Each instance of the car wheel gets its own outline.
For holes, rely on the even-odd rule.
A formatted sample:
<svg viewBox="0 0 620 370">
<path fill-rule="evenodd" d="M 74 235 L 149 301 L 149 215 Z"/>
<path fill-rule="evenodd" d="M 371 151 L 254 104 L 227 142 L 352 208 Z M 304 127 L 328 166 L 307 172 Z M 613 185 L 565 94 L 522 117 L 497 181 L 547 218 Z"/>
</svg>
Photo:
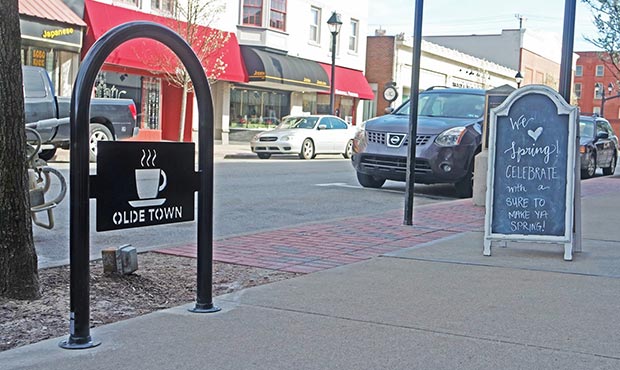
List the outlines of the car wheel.
<svg viewBox="0 0 620 370">
<path fill-rule="evenodd" d="M 473 172 L 474 171 L 473 164 L 473 158 L 472 163 L 469 170 L 467 175 L 460 180 L 454 184 L 455 190 L 457 197 L 462 198 L 469 198 L 473 196 L 473 177 L 474 179 Z"/>
<path fill-rule="evenodd" d="M 269 153 L 257 153 L 258 157 L 261 159 L 269 159 L 271 156 L 271 154 Z"/>
<path fill-rule="evenodd" d="M 604 175 L 612 175 L 615 173 L 615 169 L 617 162 L 617 157 L 615 153 L 612 157 L 610 164 L 610 166 L 602 169 Z"/>
<path fill-rule="evenodd" d="M 594 155 L 591 155 L 588 160 L 586 169 L 582 169 L 581 172 L 581 178 L 585 179 L 593 177 L 595 173 L 596 169 L 596 159 Z"/>
<path fill-rule="evenodd" d="M 114 139 L 112 134 L 109 129 L 105 126 L 101 124 L 94 123 L 90 125 L 90 138 L 89 157 L 91 162 L 95 162 L 97 157 L 97 143 L 101 141 L 113 141 Z"/>
<path fill-rule="evenodd" d="M 385 182 L 386 180 L 385 178 L 369 175 L 363 173 L 357 172 L 357 177 L 358 181 L 363 187 L 370 188 L 381 188 Z"/>
<path fill-rule="evenodd" d="M 38 154 L 39 158 L 45 160 L 43 161 L 48 161 L 52 159 L 56 153 L 57 149 L 58 148 L 53 148 L 55 149 L 49 149 L 43 150 Z"/>
<path fill-rule="evenodd" d="M 308 138 L 303 141 L 302 147 L 299 156 L 302 159 L 312 159 L 316 156 L 315 151 L 314 145 L 312 140 Z"/>
<path fill-rule="evenodd" d="M 354 140 L 349 140 L 346 145 L 344 153 L 342 153 L 343 157 L 346 159 L 351 158 L 352 153 L 353 141 Z"/>
</svg>

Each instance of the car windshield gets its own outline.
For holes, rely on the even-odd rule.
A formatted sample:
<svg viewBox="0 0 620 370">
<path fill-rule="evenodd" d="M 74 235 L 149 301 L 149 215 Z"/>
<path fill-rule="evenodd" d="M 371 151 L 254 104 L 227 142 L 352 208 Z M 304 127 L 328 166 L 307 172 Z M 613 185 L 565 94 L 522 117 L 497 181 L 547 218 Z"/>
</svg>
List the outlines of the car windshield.
<svg viewBox="0 0 620 370">
<path fill-rule="evenodd" d="M 278 125 L 277 129 L 292 129 L 296 128 L 307 129 L 313 129 L 318 121 L 318 117 L 287 117 Z"/>
<path fill-rule="evenodd" d="M 588 121 L 580 120 L 579 124 L 580 136 L 582 138 L 593 138 L 594 136 L 594 122 L 592 121 Z"/>
<path fill-rule="evenodd" d="M 418 106 L 418 116 L 456 118 L 481 118 L 484 112 L 484 105 L 485 99 L 484 95 L 461 93 L 430 93 L 426 94 L 422 93 L 419 97 Z M 400 115 L 409 115 L 410 111 L 410 107 L 409 100 L 394 113 Z"/>
</svg>

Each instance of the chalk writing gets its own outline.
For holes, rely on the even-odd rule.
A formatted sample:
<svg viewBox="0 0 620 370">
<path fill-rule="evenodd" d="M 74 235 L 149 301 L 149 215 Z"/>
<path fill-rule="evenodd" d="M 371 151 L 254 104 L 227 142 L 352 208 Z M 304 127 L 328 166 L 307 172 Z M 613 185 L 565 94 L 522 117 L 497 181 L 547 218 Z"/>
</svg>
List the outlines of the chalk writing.
<svg viewBox="0 0 620 370">
<path fill-rule="evenodd" d="M 509 165 L 506 166 L 505 177 L 511 179 L 538 180 L 554 180 L 559 178 L 559 174 L 557 172 L 557 168 L 553 167 L 543 167 L 523 166 L 519 166 Z"/>
<path fill-rule="evenodd" d="M 509 193 L 516 193 L 527 192 L 527 188 L 522 184 L 516 184 L 518 185 L 510 186 L 506 186 L 507 189 Z"/>
<path fill-rule="evenodd" d="M 533 120 L 533 118 L 527 118 L 523 115 L 519 116 L 515 121 L 512 117 L 509 117 L 509 119 L 511 126 L 513 130 L 517 130 L 521 128 L 524 128 L 528 126 L 529 122 Z"/>
<path fill-rule="evenodd" d="M 517 162 L 520 162 L 523 156 L 535 157 L 540 155 L 544 155 L 544 162 L 545 164 L 549 162 L 550 155 L 558 152 L 559 144 L 557 141 L 555 144 L 541 147 L 537 147 L 533 143 L 531 147 L 522 147 L 516 145 L 515 141 L 513 141 L 511 146 L 503 152 L 510 154 L 510 159 L 516 159 Z"/>
<path fill-rule="evenodd" d="M 493 212 L 492 231 L 498 233 L 528 235 L 563 235 L 564 229 L 562 222 L 565 216 L 565 195 L 567 166 L 564 158 L 568 153 L 567 141 L 568 131 L 567 116 L 558 115 L 556 106 L 552 101 L 540 95 L 533 94 L 519 98 L 515 101 L 506 116 L 497 117 L 495 136 Z"/>
</svg>

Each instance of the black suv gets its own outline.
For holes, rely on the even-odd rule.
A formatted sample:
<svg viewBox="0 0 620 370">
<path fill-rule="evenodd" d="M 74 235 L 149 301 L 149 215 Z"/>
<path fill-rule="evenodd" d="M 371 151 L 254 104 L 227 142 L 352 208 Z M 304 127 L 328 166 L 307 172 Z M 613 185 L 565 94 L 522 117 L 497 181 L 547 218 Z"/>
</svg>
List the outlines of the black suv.
<svg viewBox="0 0 620 370">
<path fill-rule="evenodd" d="M 593 176 L 597 168 L 602 168 L 603 175 L 610 175 L 614 174 L 617 162 L 618 146 L 618 139 L 608 121 L 602 117 L 594 116 L 579 116 L 580 142 L 581 178 L 589 178 Z"/>
<path fill-rule="evenodd" d="M 428 184 L 443 183 L 453 183 L 458 197 L 472 197 L 474 156 L 481 150 L 482 123 L 485 103 L 485 90 L 479 89 L 431 88 L 419 94 L 418 119 L 418 127 L 416 141 L 415 182 Z M 365 187 L 380 188 L 387 180 L 406 181 L 407 147 L 411 141 L 408 136 L 410 104 L 408 100 L 392 113 L 366 121 L 361 126 L 354 141 L 352 163 L 357 172 L 357 177 L 360 184 Z"/>
</svg>

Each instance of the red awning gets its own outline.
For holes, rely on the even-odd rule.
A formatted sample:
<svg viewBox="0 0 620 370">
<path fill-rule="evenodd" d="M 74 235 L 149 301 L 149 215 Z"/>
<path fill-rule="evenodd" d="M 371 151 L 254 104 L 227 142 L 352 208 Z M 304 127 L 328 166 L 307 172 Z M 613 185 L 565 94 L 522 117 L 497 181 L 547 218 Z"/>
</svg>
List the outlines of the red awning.
<svg viewBox="0 0 620 370">
<path fill-rule="evenodd" d="M 99 37 L 115 26 L 132 21 L 149 21 L 159 23 L 172 29 L 179 28 L 176 20 L 133 10 L 122 7 L 113 6 L 92 0 L 85 0 L 85 14 L 84 19 L 88 25 L 83 51 L 87 51 Z M 106 60 L 106 63 L 150 71 L 163 72 L 176 64 L 168 61 L 177 58 L 166 46 L 154 40 L 148 39 L 135 39 L 124 43 L 112 52 Z M 226 66 L 216 79 L 234 82 L 247 82 L 248 80 L 238 43 L 235 34 L 228 33 L 229 37 L 221 50 L 222 54 L 222 60 Z M 208 74 L 217 69 L 213 59 L 206 56 L 203 61 L 203 65 Z M 198 33 L 205 37 L 215 31 L 207 27 L 199 26 Z"/>
<path fill-rule="evenodd" d="M 362 72 L 362 71 L 336 66 L 335 75 L 336 84 L 335 85 L 335 94 L 344 96 L 348 96 L 368 100 L 372 100 L 374 96 L 373 92 L 368 82 Z M 319 63 L 326 72 L 330 79 L 330 85 L 331 83 L 331 64 Z"/>
</svg>

